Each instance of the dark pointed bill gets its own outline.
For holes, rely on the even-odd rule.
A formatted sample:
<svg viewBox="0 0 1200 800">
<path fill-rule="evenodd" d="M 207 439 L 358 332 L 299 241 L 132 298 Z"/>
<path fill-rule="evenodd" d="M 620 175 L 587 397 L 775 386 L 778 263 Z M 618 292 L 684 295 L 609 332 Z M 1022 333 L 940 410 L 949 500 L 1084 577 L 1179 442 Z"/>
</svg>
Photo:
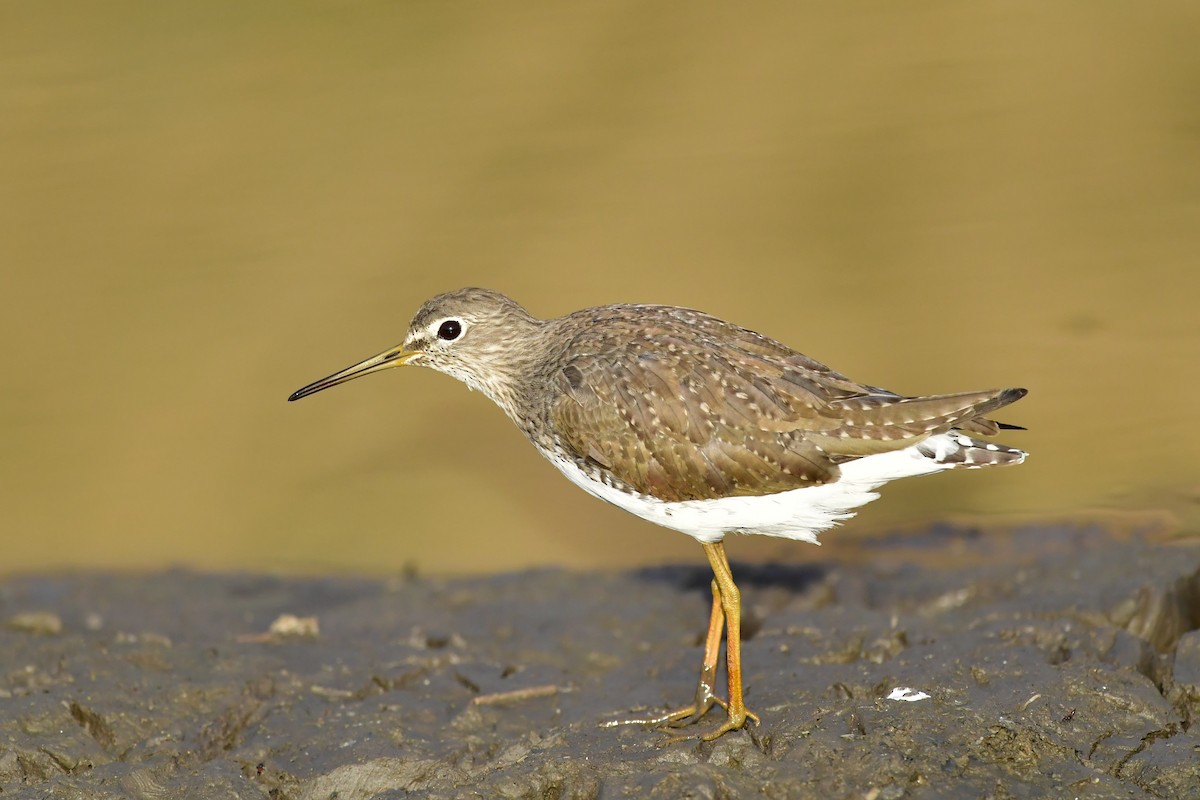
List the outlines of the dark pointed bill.
<svg viewBox="0 0 1200 800">
<path fill-rule="evenodd" d="M 325 389 L 365 375 L 385 369 L 405 365 L 421 354 L 417 351 L 408 351 L 401 348 L 393 348 L 301 388 L 288 397 L 289 402 L 297 400 Z"/>
</svg>

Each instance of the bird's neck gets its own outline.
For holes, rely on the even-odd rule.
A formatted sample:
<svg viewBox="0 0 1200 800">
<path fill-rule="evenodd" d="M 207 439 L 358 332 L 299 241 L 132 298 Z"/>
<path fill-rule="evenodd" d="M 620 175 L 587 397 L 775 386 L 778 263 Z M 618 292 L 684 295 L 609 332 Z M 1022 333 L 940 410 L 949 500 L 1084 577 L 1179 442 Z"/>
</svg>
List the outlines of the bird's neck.
<svg viewBox="0 0 1200 800">
<path fill-rule="evenodd" d="M 528 412 L 536 405 L 532 397 L 544 387 L 547 346 L 550 340 L 546 335 L 549 322 L 528 317 L 513 323 L 509 332 L 513 336 L 506 344 L 477 354 L 481 363 L 469 371 L 450 373 L 455 377 L 467 384 L 470 388 L 481 392 L 497 405 L 525 432 L 529 432 Z M 521 346 L 512 346 L 512 339 L 518 340 Z"/>
</svg>

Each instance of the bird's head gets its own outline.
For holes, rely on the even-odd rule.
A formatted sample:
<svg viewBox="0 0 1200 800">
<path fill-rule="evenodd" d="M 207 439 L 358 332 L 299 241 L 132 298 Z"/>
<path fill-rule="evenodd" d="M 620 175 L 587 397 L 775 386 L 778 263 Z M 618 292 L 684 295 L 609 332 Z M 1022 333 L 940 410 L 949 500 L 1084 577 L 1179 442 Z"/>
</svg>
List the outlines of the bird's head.
<svg viewBox="0 0 1200 800">
<path fill-rule="evenodd" d="M 411 320 L 403 343 L 302 388 L 287 398 L 293 401 L 358 377 L 393 367 L 412 365 L 426 366 L 447 374 L 482 392 L 503 407 L 512 393 L 512 381 L 522 366 L 522 354 L 528 352 L 533 334 L 541 322 L 531 316 L 518 304 L 500 293 L 485 289 L 468 288 L 439 295 L 424 303 Z"/>
</svg>

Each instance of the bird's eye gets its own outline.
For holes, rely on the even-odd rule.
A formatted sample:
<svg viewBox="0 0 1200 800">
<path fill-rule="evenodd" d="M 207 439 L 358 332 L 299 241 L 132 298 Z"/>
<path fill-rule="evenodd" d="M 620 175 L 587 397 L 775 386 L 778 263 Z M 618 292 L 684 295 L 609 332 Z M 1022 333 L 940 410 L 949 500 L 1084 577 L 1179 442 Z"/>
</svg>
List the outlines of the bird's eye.
<svg viewBox="0 0 1200 800">
<path fill-rule="evenodd" d="M 457 339 L 461 334 L 462 330 L 461 323 L 456 320 L 447 320 L 440 325 L 438 329 L 437 335 L 441 340 L 451 341 Z"/>
</svg>

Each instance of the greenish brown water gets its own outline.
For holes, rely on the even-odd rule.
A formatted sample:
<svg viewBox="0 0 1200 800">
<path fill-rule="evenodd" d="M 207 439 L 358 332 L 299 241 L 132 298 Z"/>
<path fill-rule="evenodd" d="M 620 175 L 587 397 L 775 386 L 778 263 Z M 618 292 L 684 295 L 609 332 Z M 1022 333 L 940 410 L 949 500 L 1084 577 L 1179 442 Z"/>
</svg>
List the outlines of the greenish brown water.
<svg viewBox="0 0 1200 800">
<path fill-rule="evenodd" d="M 385 374 L 289 406 L 283 399 L 298 386 L 398 342 L 412 311 L 431 293 L 470 284 L 505 290 L 542 316 L 614 301 L 665 302 L 702 308 L 775 336 L 861 380 L 912 393 L 1027 385 L 1032 393 L 1005 417 L 1030 429 L 1005 439 L 1034 453 L 1025 467 L 894 483 L 846 529 L 868 532 L 948 514 L 993 520 L 1112 511 L 1153 515 L 1193 529 L 1200 520 L 1200 428 L 1192 420 L 1200 383 L 1200 105 L 1200 14 L 1193 3 L 780 4 L 755 10 L 625 4 L 297 3 L 40 3 L 7 5 L 0 16 L 0 269 L 4 275 L 0 385 L 0 495 L 5 571 L 71 566 L 368 569 L 492 570 L 530 564 L 611 565 L 698 557 L 694 543 L 586 498 L 541 461 L 497 410 L 447 377 L 416 370 Z"/>
</svg>

